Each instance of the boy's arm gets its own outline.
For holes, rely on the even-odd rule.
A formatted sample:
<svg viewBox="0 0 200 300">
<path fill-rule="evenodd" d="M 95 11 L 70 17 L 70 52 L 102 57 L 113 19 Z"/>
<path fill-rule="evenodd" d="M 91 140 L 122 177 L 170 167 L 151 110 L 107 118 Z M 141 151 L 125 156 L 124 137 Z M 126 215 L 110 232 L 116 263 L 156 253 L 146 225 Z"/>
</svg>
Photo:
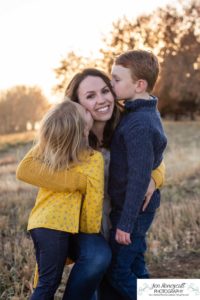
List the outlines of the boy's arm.
<svg viewBox="0 0 200 300">
<path fill-rule="evenodd" d="M 80 231 L 87 233 L 98 233 L 100 232 L 102 216 L 103 203 L 104 191 L 104 161 L 103 157 L 101 153 L 96 153 L 93 158 L 91 158 L 90 166 L 88 166 L 88 170 L 86 194 L 85 194 L 82 206 L 80 221 Z"/>
<path fill-rule="evenodd" d="M 125 232 L 130 233 L 133 231 L 134 224 L 138 215 L 145 197 L 146 192 L 151 178 L 151 172 L 153 167 L 154 155 L 152 139 L 150 129 L 144 127 L 144 128 L 138 127 L 140 128 L 129 128 L 129 130 L 124 137 L 124 142 L 126 147 L 128 168 L 128 173 L 125 199 L 121 216 L 117 228 Z"/>
<path fill-rule="evenodd" d="M 38 158 L 37 153 L 37 147 L 34 147 L 27 153 L 23 159 L 19 164 L 16 171 L 16 175 L 17 179 L 21 180 L 27 183 L 40 187 L 52 190 L 58 192 L 67 192 L 65 191 L 71 192 L 79 190 L 83 195 L 86 190 L 87 179 L 85 175 L 77 172 L 73 171 L 73 169 L 53 172 Z"/>
</svg>

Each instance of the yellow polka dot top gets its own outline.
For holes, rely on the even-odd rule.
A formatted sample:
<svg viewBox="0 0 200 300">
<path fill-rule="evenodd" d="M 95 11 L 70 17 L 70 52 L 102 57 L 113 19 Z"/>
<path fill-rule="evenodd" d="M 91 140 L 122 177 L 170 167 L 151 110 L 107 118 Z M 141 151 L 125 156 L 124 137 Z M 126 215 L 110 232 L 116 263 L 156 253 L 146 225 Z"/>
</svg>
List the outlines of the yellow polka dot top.
<svg viewBox="0 0 200 300">
<path fill-rule="evenodd" d="M 89 233 L 96 233 L 100 232 L 102 215 L 102 206 L 104 190 L 104 162 L 102 154 L 96 151 L 93 151 L 86 161 L 79 164 L 71 168 L 73 176 L 77 176 L 77 183 L 81 188 L 79 186 L 80 191 L 64 192 L 55 192 L 49 189 L 40 188 L 37 196 L 35 204 L 30 214 L 28 222 L 28 230 L 41 227 L 46 228 L 64 231 L 72 233 L 82 232 Z M 22 180 L 21 176 L 25 171 L 26 163 L 22 160 L 17 169 L 17 178 Z M 56 173 L 59 174 L 59 180 L 65 180 L 65 171 L 61 171 Z M 32 149 L 28 155 L 30 158 L 30 153 L 34 153 Z M 24 158 L 25 162 L 27 161 L 27 157 Z"/>
</svg>

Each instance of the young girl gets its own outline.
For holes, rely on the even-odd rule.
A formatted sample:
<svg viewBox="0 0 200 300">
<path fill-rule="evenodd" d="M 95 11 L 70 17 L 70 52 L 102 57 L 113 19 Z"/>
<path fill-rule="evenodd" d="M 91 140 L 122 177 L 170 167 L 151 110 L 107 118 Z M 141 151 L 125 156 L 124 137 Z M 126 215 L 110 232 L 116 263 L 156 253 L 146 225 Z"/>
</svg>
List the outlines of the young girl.
<svg viewBox="0 0 200 300">
<path fill-rule="evenodd" d="M 80 182 L 82 181 L 80 191 L 68 192 L 56 192 L 44 188 L 40 188 L 35 204 L 30 214 L 28 222 L 28 228 L 34 244 L 39 273 L 39 282 L 31 298 L 33 300 L 53 299 L 55 293 L 60 283 L 68 252 L 69 237 L 74 233 L 80 232 L 91 233 L 99 233 L 101 224 L 103 192 L 104 188 L 103 184 L 104 180 L 104 167 L 103 158 L 100 153 L 89 148 L 88 143 L 88 135 L 93 123 L 91 115 L 80 105 L 68 100 L 56 105 L 45 115 L 40 128 L 38 143 L 30 152 L 45 165 L 43 168 L 57 174 L 60 180 L 65 179 L 65 172 L 70 168 L 77 177 Z M 17 168 L 17 178 L 20 179 L 22 161 Z"/>
</svg>

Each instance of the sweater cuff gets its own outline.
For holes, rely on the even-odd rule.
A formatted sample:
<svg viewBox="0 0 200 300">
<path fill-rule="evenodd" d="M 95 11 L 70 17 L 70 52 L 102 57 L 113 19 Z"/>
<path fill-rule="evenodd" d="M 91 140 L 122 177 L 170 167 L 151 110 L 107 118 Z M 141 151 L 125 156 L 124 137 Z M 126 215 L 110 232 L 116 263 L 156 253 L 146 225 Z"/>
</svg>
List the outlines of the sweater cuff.
<svg viewBox="0 0 200 300">
<path fill-rule="evenodd" d="M 165 166 L 163 162 L 157 169 L 153 170 L 151 176 L 155 182 L 156 188 L 157 189 L 161 188 L 163 186 L 165 177 Z"/>
<path fill-rule="evenodd" d="M 132 233 L 133 231 L 134 225 L 134 221 L 135 221 L 133 217 L 130 217 L 126 215 L 127 216 L 121 216 L 120 220 L 119 221 L 119 222 L 116 227 L 121 230 L 128 233 Z"/>
</svg>

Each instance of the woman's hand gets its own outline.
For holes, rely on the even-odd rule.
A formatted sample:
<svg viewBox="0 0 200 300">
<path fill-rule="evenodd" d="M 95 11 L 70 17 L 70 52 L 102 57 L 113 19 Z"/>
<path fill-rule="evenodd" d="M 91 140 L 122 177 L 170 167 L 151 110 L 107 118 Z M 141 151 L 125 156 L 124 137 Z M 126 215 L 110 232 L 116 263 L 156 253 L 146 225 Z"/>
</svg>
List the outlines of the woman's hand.
<svg viewBox="0 0 200 300">
<path fill-rule="evenodd" d="M 145 210 L 149 203 L 154 192 L 156 188 L 156 186 L 155 182 L 153 178 L 151 178 L 147 191 L 145 195 L 144 203 L 143 206 L 142 211 L 146 211 Z"/>
</svg>

